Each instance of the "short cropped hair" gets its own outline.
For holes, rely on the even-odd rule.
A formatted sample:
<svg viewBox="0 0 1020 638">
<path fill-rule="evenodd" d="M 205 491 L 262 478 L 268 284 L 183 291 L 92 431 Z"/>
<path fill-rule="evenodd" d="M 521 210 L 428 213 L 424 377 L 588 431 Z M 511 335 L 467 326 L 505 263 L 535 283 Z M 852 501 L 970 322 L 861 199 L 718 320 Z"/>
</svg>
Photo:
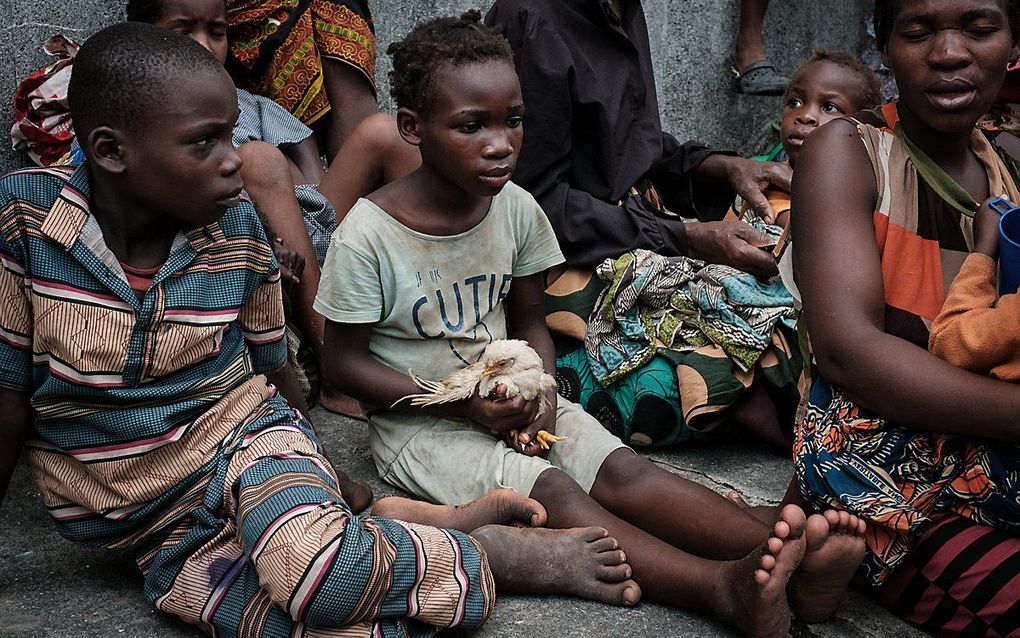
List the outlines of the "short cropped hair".
<svg viewBox="0 0 1020 638">
<path fill-rule="evenodd" d="M 105 28 L 86 40 L 77 54 L 68 90 L 68 99 L 76 137 L 83 143 L 97 126 L 105 125 L 132 131 L 140 130 L 149 117 L 169 96 L 176 81 L 207 71 L 225 76 L 222 66 L 210 52 L 189 37 L 161 28 L 138 22 L 124 22 Z"/>
<path fill-rule="evenodd" d="M 893 24 L 898 13 L 902 6 L 903 0 L 876 0 L 874 11 L 874 27 L 878 51 L 886 51 L 891 36 Z M 1007 8 L 1008 22 L 1012 35 L 1012 41 L 1017 42 L 1020 37 L 1020 0 L 1004 0 Z"/>
<path fill-rule="evenodd" d="M 513 52 L 507 40 L 496 31 L 480 23 L 480 12 L 472 9 L 459 17 L 441 17 L 418 24 L 405 38 L 388 46 L 387 53 L 393 60 L 393 69 L 389 74 L 392 95 L 398 107 L 408 108 L 422 115 L 428 115 L 434 104 L 436 93 L 436 80 L 439 70 L 446 64 L 457 66 L 469 63 L 496 60 L 514 65 Z"/>
<path fill-rule="evenodd" d="M 849 71 L 857 77 L 861 86 L 861 96 L 863 100 L 862 109 L 868 109 L 879 105 L 882 101 L 881 90 L 881 84 L 875 73 L 855 56 L 845 52 L 828 50 L 815 50 L 810 57 L 803 61 L 791 75 L 789 87 L 793 85 L 793 80 L 808 67 L 816 63 L 825 62 L 839 66 Z"/>
<path fill-rule="evenodd" d="M 162 0 L 128 0 L 126 10 L 126 17 L 128 21 L 142 22 L 152 24 L 159 18 L 162 12 L 163 6 Z"/>
</svg>

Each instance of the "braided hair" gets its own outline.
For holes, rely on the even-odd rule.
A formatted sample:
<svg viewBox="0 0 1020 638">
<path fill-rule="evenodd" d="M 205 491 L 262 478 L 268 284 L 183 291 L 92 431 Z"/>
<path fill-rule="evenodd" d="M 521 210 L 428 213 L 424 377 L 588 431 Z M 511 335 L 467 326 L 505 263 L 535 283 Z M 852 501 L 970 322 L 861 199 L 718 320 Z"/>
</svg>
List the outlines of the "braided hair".
<svg viewBox="0 0 1020 638">
<path fill-rule="evenodd" d="M 423 116 L 427 116 L 435 102 L 438 72 L 445 66 L 458 66 L 470 63 L 494 60 L 504 61 L 513 66 L 513 53 L 507 40 L 496 31 L 480 23 L 481 13 L 477 10 L 470 10 L 458 17 L 441 17 L 418 24 L 410 33 L 401 40 L 390 45 L 386 51 L 393 59 L 393 70 L 389 73 L 390 91 L 398 107 L 407 108 Z"/>
</svg>

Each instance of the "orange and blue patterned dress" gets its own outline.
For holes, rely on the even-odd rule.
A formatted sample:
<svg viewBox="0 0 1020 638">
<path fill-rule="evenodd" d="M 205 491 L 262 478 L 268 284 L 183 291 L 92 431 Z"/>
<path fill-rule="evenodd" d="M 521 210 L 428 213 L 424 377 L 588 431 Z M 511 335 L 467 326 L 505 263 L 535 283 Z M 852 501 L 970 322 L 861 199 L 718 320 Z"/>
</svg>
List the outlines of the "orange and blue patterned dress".
<svg viewBox="0 0 1020 638">
<path fill-rule="evenodd" d="M 1015 483 L 1020 473 L 1020 447 L 964 437 L 941 435 L 898 426 L 854 403 L 843 390 L 816 375 L 796 437 L 794 456 L 802 495 L 816 508 L 843 508 L 867 519 L 869 552 L 862 570 L 872 584 L 879 585 L 907 555 L 918 535 L 930 528 L 941 512 L 955 512 L 980 523 L 1020 532 L 1020 491 Z M 878 192 L 874 224 L 877 247 L 880 255 L 885 299 L 885 331 L 927 350 L 930 325 L 944 303 L 947 290 L 973 245 L 972 217 L 940 195 L 960 190 L 955 184 L 938 183 L 949 179 L 903 137 L 894 102 L 853 118 L 874 167 Z M 990 193 L 1007 193 L 1015 202 L 1018 195 L 1015 164 L 975 128 L 971 148 L 987 171 Z"/>
</svg>

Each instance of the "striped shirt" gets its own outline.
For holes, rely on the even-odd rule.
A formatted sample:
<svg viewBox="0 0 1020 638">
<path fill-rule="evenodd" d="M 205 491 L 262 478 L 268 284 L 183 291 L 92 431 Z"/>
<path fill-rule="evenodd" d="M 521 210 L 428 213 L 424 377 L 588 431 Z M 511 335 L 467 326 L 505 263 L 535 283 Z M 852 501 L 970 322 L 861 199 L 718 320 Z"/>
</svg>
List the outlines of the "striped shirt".
<svg viewBox="0 0 1020 638">
<path fill-rule="evenodd" d="M 169 521 L 168 508 L 199 487 L 225 439 L 274 393 L 261 374 L 285 364 L 284 321 L 278 268 L 254 209 L 246 202 L 230 210 L 217 222 L 178 233 L 167 260 L 143 295 L 133 291 L 120 263 L 106 245 L 98 222 L 89 212 L 90 175 L 87 167 L 19 170 L 0 180 L 0 386 L 29 392 L 35 413 L 34 431 L 26 445 L 27 456 L 46 505 L 63 536 L 82 543 L 107 546 L 129 544 Z"/>
</svg>

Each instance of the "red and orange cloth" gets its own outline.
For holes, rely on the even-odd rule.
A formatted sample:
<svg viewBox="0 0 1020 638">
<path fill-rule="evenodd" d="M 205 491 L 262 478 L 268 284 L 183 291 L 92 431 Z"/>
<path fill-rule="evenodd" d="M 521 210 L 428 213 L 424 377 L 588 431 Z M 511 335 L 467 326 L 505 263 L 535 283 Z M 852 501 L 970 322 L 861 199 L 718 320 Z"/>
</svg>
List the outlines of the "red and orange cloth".
<svg viewBox="0 0 1020 638">
<path fill-rule="evenodd" d="M 238 85 L 256 94 L 271 98 L 309 127 L 328 112 L 330 105 L 323 83 L 323 58 L 338 60 L 360 70 L 375 92 L 376 43 L 371 13 L 365 0 L 227 0 L 227 17 L 231 56 L 227 66 Z"/>
</svg>

